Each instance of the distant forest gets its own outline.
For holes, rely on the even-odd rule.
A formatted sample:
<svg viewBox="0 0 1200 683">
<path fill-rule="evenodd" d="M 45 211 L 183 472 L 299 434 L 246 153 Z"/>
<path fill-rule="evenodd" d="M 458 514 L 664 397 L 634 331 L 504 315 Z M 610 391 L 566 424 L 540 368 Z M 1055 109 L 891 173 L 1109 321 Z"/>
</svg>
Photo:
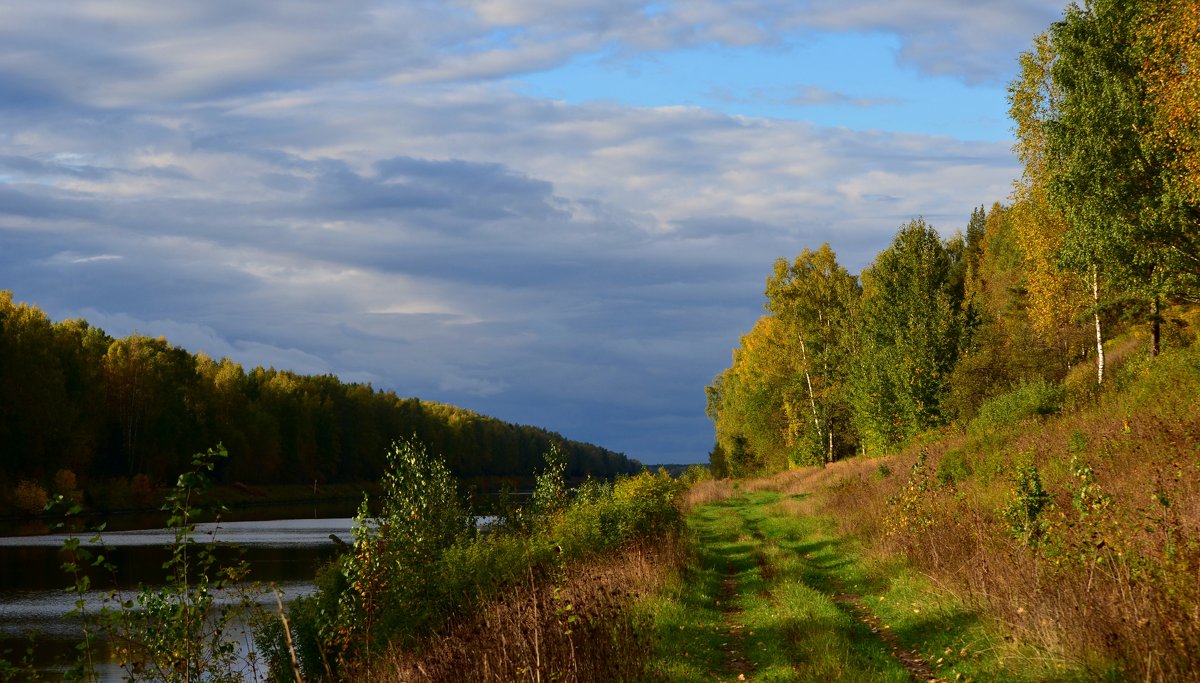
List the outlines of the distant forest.
<svg viewBox="0 0 1200 683">
<path fill-rule="evenodd" d="M 117 339 L 79 319 L 54 323 L 36 306 L 14 303 L 12 292 L 0 291 L 0 487 L 9 492 L 22 480 L 48 485 L 64 471 L 80 482 L 109 478 L 128 481 L 140 475 L 154 484 L 169 483 L 189 464 L 191 455 L 222 442 L 230 455 L 216 474 L 221 481 L 248 484 L 323 484 L 372 480 L 381 473 L 386 450 L 394 439 L 415 436 L 433 453 L 443 454 L 453 473 L 463 477 L 528 476 L 535 472 L 552 443 L 559 443 L 569 458 L 567 475 L 605 477 L 642 470 L 642 464 L 610 449 L 568 440 L 541 428 L 511 424 L 460 408 L 397 395 L 362 384 L 341 382 L 333 375 L 308 376 L 261 366 L 248 371 L 229 359 L 216 360 L 175 347 L 164 339 L 135 335 Z"/>
</svg>

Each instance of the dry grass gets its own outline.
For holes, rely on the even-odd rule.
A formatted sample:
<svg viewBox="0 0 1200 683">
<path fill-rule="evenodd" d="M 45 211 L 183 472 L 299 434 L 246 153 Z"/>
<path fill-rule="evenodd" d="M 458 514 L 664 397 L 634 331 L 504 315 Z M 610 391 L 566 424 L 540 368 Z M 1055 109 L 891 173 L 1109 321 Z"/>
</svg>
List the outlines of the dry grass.
<svg viewBox="0 0 1200 683">
<path fill-rule="evenodd" d="M 958 436 L 925 446 L 927 489 L 911 495 L 907 509 L 897 503 L 908 488 L 918 448 L 888 458 L 847 463 L 818 472 L 790 473 L 762 486 L 799 487 L 818 492 L 814 505 L 837 520 L 842 531 L 860 536 L 875 553 L 905 555 L 914 566 L 967 601 L 1004 621 L 1021 640 L 1038 645 L 1052 656 L 1088 667 L 1097 675 L 1156 681 L 1200 680 L 1200 421 L 1199 370 L 1178 366 L 1186 381 L 1161 368 L 1133 382 L 1129 392 L 1103 395 L 1087 410 L 971 441 Z M 1013 464 L 1022 459 L 1037 467 L 1054 505 L 1040 515 L 1046 529 L 1043 540 L 1029 545 L 1011 533 L 1000 511 L 1015 498 Z M 1072 458 L 1094 472 L 1090 483 L 1071 471 Z M 957 467 L 958 477 L 938 477 L 938 469 Z"/>
<path fill-rule="evenodd" d="M 471 618 L 451 624 L 441 635 L 425 643 L 418 652 L 394 649 L 381 658 L 369 680 L 385 683 L 404 681 L 606 681 L 641 680 L 650 645 L 647 627 L 634 619 L 627 608 L 633 600 L 658 588 L 672 567 L 681 565 L 684 547 L 678 539 L 625 548 L 618 554 L 568 568 L 557 582 L 531 582 L 514 587 Z"/>
<path fill-rule="evenodd" d="M 710 479 L 697 482 L 684 494 L 682 504 L 684 510 L 689 510 L 695 507 L 728 499 L 734 495 L 734 483 L 728 479 L 715 480 Z"/>
</svg>

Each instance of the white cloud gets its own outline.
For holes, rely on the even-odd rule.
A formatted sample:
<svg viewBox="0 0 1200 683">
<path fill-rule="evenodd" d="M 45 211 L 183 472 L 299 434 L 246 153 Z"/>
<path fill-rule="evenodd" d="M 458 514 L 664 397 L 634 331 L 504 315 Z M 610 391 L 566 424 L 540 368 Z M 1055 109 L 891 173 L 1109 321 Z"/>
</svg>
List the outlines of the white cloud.
<svg viewBox="0 0 1200 683">
<path fill-rule="evenodd" d="M 66 18 L 49 4 L 25 3 L 5 9 L 0 76 L 0 270 L 19 297 L 42 305 L 56 318 L 80 314 L 115 334 L 160 334 L 190 350 L 303 372 L 332 373 L 425 398 L 459 403 L 514 421 L 536 423 L 651 459 L 702 458 L 709 444 L 702 388 L 728 361 L 728 351 L 759 313 L 762 282 L 772 260 L 829 241 L 852 271 L 865 265 L 905 220 L 923 214 L 946 233 L 964 225 L 973 206 L 1005 197 L 1017 169 L 1006 145 L 728 116 L 693 107 L 634 108 L 611 103 L 573 105 L 514 94 L 500 78 L 604 50 L 618 60 L 641 51 L 709 43 L 771 44 L 790 32 L 878 30 L 902 35 L 901 57 L 937 74 L 961 61 L 960 79 L 985 79 L 998 72 L 978 61 L 1027 39 L 1047 10 L 1029 3 L 1000 19 L 998 3 L 940 3 L 947 34 L 930 38 L 920 22 L 933 11 L 905 4 L 899 11 L 873 2 L 688 2 L 647 13 L 643 3 L 558 2 L 404 3 L 173 3 L 112 1 L 80 3 Z M 807 91 L 812 101 L 852 97 L 829 91 Z M 996 35 L 967 34 L 982 17 Z"/>
<path fill-rule="evenodd" d="M 900 38 L 899 59 L 927 73 L 951 75 L 969 82 L 998 82 L 1010 72 L 1014 53 L 1061 13 L 1061 1 L 981 1 L 812 0 L 808 2 L 727 2 L 712 0 L 656 5 L 660 11 L 646 12 L 647 2 L 580 0 L 569 2 L 517 2 L 505 0 L 452 3 L 387 3 L 378 0 L 230 3 L 189 0 L 167 3 L 142 0 L 75 3 L 68 12 L 55 3 L 8 3 L 0 30 L 0 94 L 35 102 L 71 101 L 95 107 L 127 108 L 307 89 L 313 84 L 364 84 L 386 79 L 393 83 L 494 80 L 561 65 L 578 56 L 608 52 L 624 57 L 699 45 L 771 46 L 811 31 L 886 32 Z"/>
</svg>

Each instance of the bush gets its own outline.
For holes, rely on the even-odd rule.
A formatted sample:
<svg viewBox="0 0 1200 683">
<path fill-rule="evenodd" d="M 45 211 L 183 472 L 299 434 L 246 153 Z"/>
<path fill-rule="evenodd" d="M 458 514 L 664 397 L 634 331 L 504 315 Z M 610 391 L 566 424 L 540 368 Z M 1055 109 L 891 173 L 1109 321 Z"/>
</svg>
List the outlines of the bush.
<svg viewBox="0 0 1200 683">
<path fill-rule="evenodd" d="M 357 658 L 359 649 L 394 639 L 407 640 L 438 621 L 441 586 L 437 568 L 444 552 L 464 538 L 472 524 L 443 459 L 429 456 L 416 441 L 399 441 L 387 455 L 387 468 L 382 479 L 383 492 L 380 515 L 372 516 L 365 498 L 355 519 L 354 546 L 341 564 L 347 587 L 340 596 L 333 642 L 340 657 Z"/>
<path fill-rule="evenodd" d="M 555 585 L 563 579 L 565 563 L 608 553 L 628 543 L 675 534 L 683 527 L 677 500 L 687 486 L 662 471 L 621 478 L 612 484 L 588 480 L 569 497 L 563 478 L 565 460 L 556 448 L 547 454 L 547 463 L 535 486 L 536 495 L 526 509 L 506 514 L 501 524 L 473 532 L 455 486 L 441 459 L 427 455 L 416 442 L 399 442 L 389 454 L 381 515 L 369 517 L 364 506 L 358 515 L 353 549 L 319 577 L 317 593 L 292 602 L 287 610 L 305 677 L 320 680 L 332 674 L 353 677 L 389 640 L 406 646 L 418 644 L 454 618 L 467 618 L 506 589 L 535 579 Z M 269 625 L 260 634 L 274 676 L 283 681 L 293 678 L 281 627 Z"/>
<path fill-rule="evenodd" d="M 32 515 L 41 513 L 45 508 L 49 500 L 46 489 L 36 482 L 28 480 L 20 480 L 13 494 L 13 506 L 23 514 Z"/>
<path fill-rule="evenodd" d="M 694 464 L 688 466 L 680 479 L 686 486 L 691 486 L 703 481 L 708 481 L 714 479 L 714 475 L 710 467 L 698 464 Z"/>
<path fill-rule="evenodd" d="M 968 434 L 984 434 L 1008 426 L 1017 424 L 1026 419 L 1056 414 L 1062 410 L 1066 395 L 1063 385 L 1040 380 L 1022 385 L 1012 391 L 992 398 L 984 402 L 977 415 L 968 425 Z"/>
<path fill-rule="evenodd" d="M 942 485 L 952 485 L 959 482 L 963 482 L 971 476 L 973 469 L 964 451 L 960 449 L 951 449 L 944 454 L 939 464 L 936 475 L 938 483 Z"/>
<path fill-rule="evenodd" d="M 142 507 L 149 507 L 155 505 L 158 500 L 158 496 L 157 489 L 152 480 L 145 474 L 136 474 L 131 481 L 129 489 L 129 493 L 134 503 Z"/>
<path fill-rule="evenodd" d="M 82 504 L 84 496 L 82 491 L 78 489 L 78 484 L 76 475 L 71 469 L 59 469 L 54 476 L 54 484 L 53 489 L 55 494 L 70 502 L 77 504 Z"/>
<path fill-rule="evenodd" d="M 1051 497 L 1045 490 L 1037 467 L 1027 460 L 1017 464 L 1008 501 L 1001 513 L 1011 535 L 1028 546 L 1035 546 L 1041 541 L 1046 529 L 1046 522 L 1042 514 L 1051 504 Z"/>
</svg>

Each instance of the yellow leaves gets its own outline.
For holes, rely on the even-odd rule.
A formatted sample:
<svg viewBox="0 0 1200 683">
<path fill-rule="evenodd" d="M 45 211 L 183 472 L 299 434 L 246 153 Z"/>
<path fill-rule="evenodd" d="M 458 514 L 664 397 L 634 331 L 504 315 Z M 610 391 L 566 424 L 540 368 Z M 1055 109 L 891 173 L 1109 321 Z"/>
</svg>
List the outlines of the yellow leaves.
<svg viewBox="0 0 1200 683">
<path fill-rule="evenodd" d="M 1018 244 L 1023 254 L 1027 275 L 1025 284 L 1029 297 L 1029 315 L 1035 330 L 1043 336 L 1053 336 L 1069 325 L 1079 311 L 1087 305 L 1087 296 L 1074 276 L 1058 267 L 1056 263 L 1056 255 L 1061 246 L 1067 227 L 1066 217 L 1049 206 L 1043 190 L 1036 188 L 1030 190 L 1028 197 L 1012 206 L 1012 216 Z"/>
<path fill-rule="evenodd" d="M 1057 95 L 1050 77 L 1050 68 L 1055 56 L 1049 37 L 1045 32 L 1035 38 L 1033 48 L 1019 56 L 1020 75 L 1009 87 L 1010 116 L 1016 124 L 1015 130 L 1018 141 L 1013 149 L 1025 166 L 1024 176 L 1028 185 L 1042 185 L 1046 174 L 1045 169 L 1046 139 L 1045 124 L 1052 114 Z"/>
<path fill-rule="evenodd" d="M 1142 24 L 1140 37 L 1149 49 L 1143 64 L 1143 74 L 1151 106 L 1155 108 L 1155 124 L 1150 136 L 1152 142 L 1167 149 L 1174 184 L 1190 202 L 1200 202 L 1200 42 L 1196 39 L 1200 31 L 1200 17 L 1194 0 L 1168 0 L 1156 7 Z"/>
</svg>

